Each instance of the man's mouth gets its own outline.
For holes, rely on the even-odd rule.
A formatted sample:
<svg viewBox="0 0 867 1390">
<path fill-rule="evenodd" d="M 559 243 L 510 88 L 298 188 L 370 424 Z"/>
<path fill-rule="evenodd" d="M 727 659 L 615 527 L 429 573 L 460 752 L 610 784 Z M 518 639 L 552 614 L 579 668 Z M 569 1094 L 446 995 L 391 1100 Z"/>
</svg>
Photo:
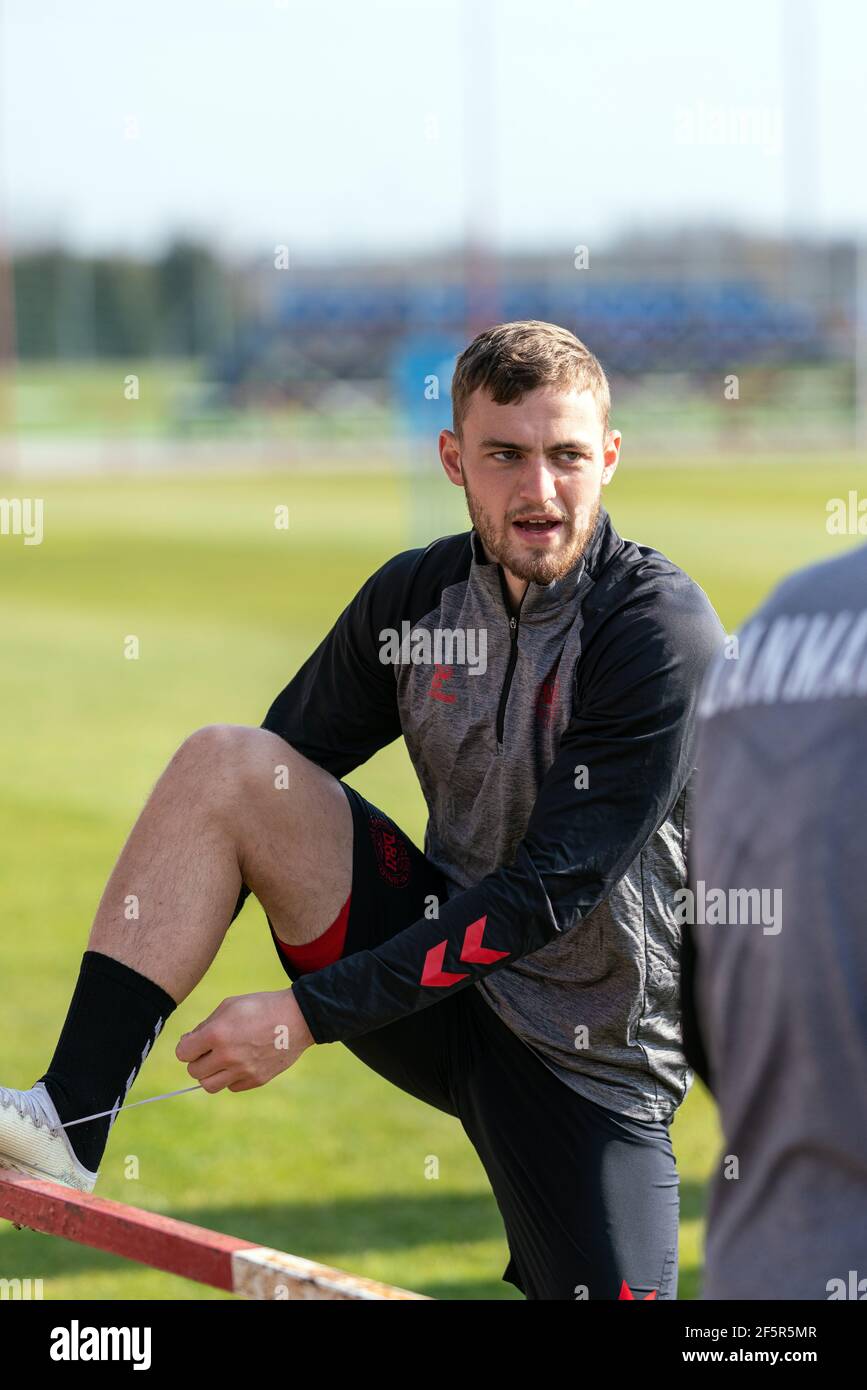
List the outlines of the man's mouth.
<svg viewBox="0 0 867 1390">
<path fill-rule="evenodd" d="M 511 524 L 525 536 L 542 536 L 550 534 L 562 528 L 563 522 L 561 518 L 553 517 L 540 514 L 535 516 L 521 517 Z"/>
</svg>

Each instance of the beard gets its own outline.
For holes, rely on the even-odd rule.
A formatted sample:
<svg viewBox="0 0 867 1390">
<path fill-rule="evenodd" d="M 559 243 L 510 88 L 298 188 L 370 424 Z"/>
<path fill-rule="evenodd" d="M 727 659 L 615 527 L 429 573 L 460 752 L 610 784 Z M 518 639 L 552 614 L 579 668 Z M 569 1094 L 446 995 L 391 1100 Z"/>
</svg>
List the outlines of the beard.
<svg viewBox="0 0 867 1390">
<path fill-rule="evenodd" d="M 601 488 L 588 510 L 570 518 L 561 512 L 563 522 L 555 545 L 544 549 L 522 544 L 511 523 L 521 516 L 522 512 L 507 515 L 499 526 L 464 482 L 464 488 L 469 516 L 488 553 L 519 580 L 545 585 L 563 577 L 578 563 L 595 531 L 601 504 Z"/>
</svg>

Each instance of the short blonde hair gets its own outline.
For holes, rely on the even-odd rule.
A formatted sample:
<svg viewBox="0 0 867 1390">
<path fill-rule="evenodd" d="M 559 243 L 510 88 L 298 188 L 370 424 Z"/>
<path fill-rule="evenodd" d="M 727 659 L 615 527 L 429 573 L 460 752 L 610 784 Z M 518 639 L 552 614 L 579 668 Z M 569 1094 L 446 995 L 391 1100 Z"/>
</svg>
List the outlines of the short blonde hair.
<svg viewBox="0 0 867 1390">
<path fill-rule="evenodd" d="M 610 388 L 604 371 L 598 360 L 580 340 L 568 330 L 548 322 L 528 320 L 500 324 L 482 331 L 457 358 L 451 386 L 454 434 L 460 439 L 471 396 L 476 389 L 483 388 L 497 404 L 512 404 L 537 387 L 552 385 L 565 389 L 590 390 L 596 400 L 605 437 L 609 432 Z"/>
</svg>

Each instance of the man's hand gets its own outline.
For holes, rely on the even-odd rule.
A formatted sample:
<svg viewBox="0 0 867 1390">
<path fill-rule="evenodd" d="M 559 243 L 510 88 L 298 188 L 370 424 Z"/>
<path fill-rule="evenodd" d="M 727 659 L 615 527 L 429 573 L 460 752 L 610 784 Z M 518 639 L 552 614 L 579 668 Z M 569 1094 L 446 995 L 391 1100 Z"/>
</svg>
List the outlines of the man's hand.
<svg viewBox="0 0 867 1390">
<path fill-rule="evenodd" d="M 292 991 L 288 989 L 231 997 L 223 1001 L 206 1020 L 181 1038 L 176 1048 L 177 1059 L 188 1064 L 187 1071 L 211 1094 L 226 1088 L 234 1092 L 257 1088 L 291 1066 L 314 1041 Z"/>
</svg>

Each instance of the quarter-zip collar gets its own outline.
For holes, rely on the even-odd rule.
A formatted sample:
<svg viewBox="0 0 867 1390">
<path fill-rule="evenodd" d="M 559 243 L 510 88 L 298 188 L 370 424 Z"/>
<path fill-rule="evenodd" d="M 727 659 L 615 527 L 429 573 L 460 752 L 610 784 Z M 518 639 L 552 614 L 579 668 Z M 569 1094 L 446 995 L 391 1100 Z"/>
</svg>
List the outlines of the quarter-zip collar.
<svg viewBox="0 0 867 1390">
<path fill-rule="evenodd" d="M 583 554 L 572 569 L 560 578 L 545 585 L 529 582 L 517 612 L 522 628 L 526 623 L 543 622 L 550 619 L 566 605 L 571 604 L 589 585 L 599 565 L 620 542 L 613 529 L 607 511 L 600 507 L 596 528 Z M 478 532 L 472 527 L 470 537 L 473 560 L 471 575 L 474 582 L 481 584 L 493 598 L 506 607 L 505 577 L 499 563 L 488 561 Z"/>
</svg>

